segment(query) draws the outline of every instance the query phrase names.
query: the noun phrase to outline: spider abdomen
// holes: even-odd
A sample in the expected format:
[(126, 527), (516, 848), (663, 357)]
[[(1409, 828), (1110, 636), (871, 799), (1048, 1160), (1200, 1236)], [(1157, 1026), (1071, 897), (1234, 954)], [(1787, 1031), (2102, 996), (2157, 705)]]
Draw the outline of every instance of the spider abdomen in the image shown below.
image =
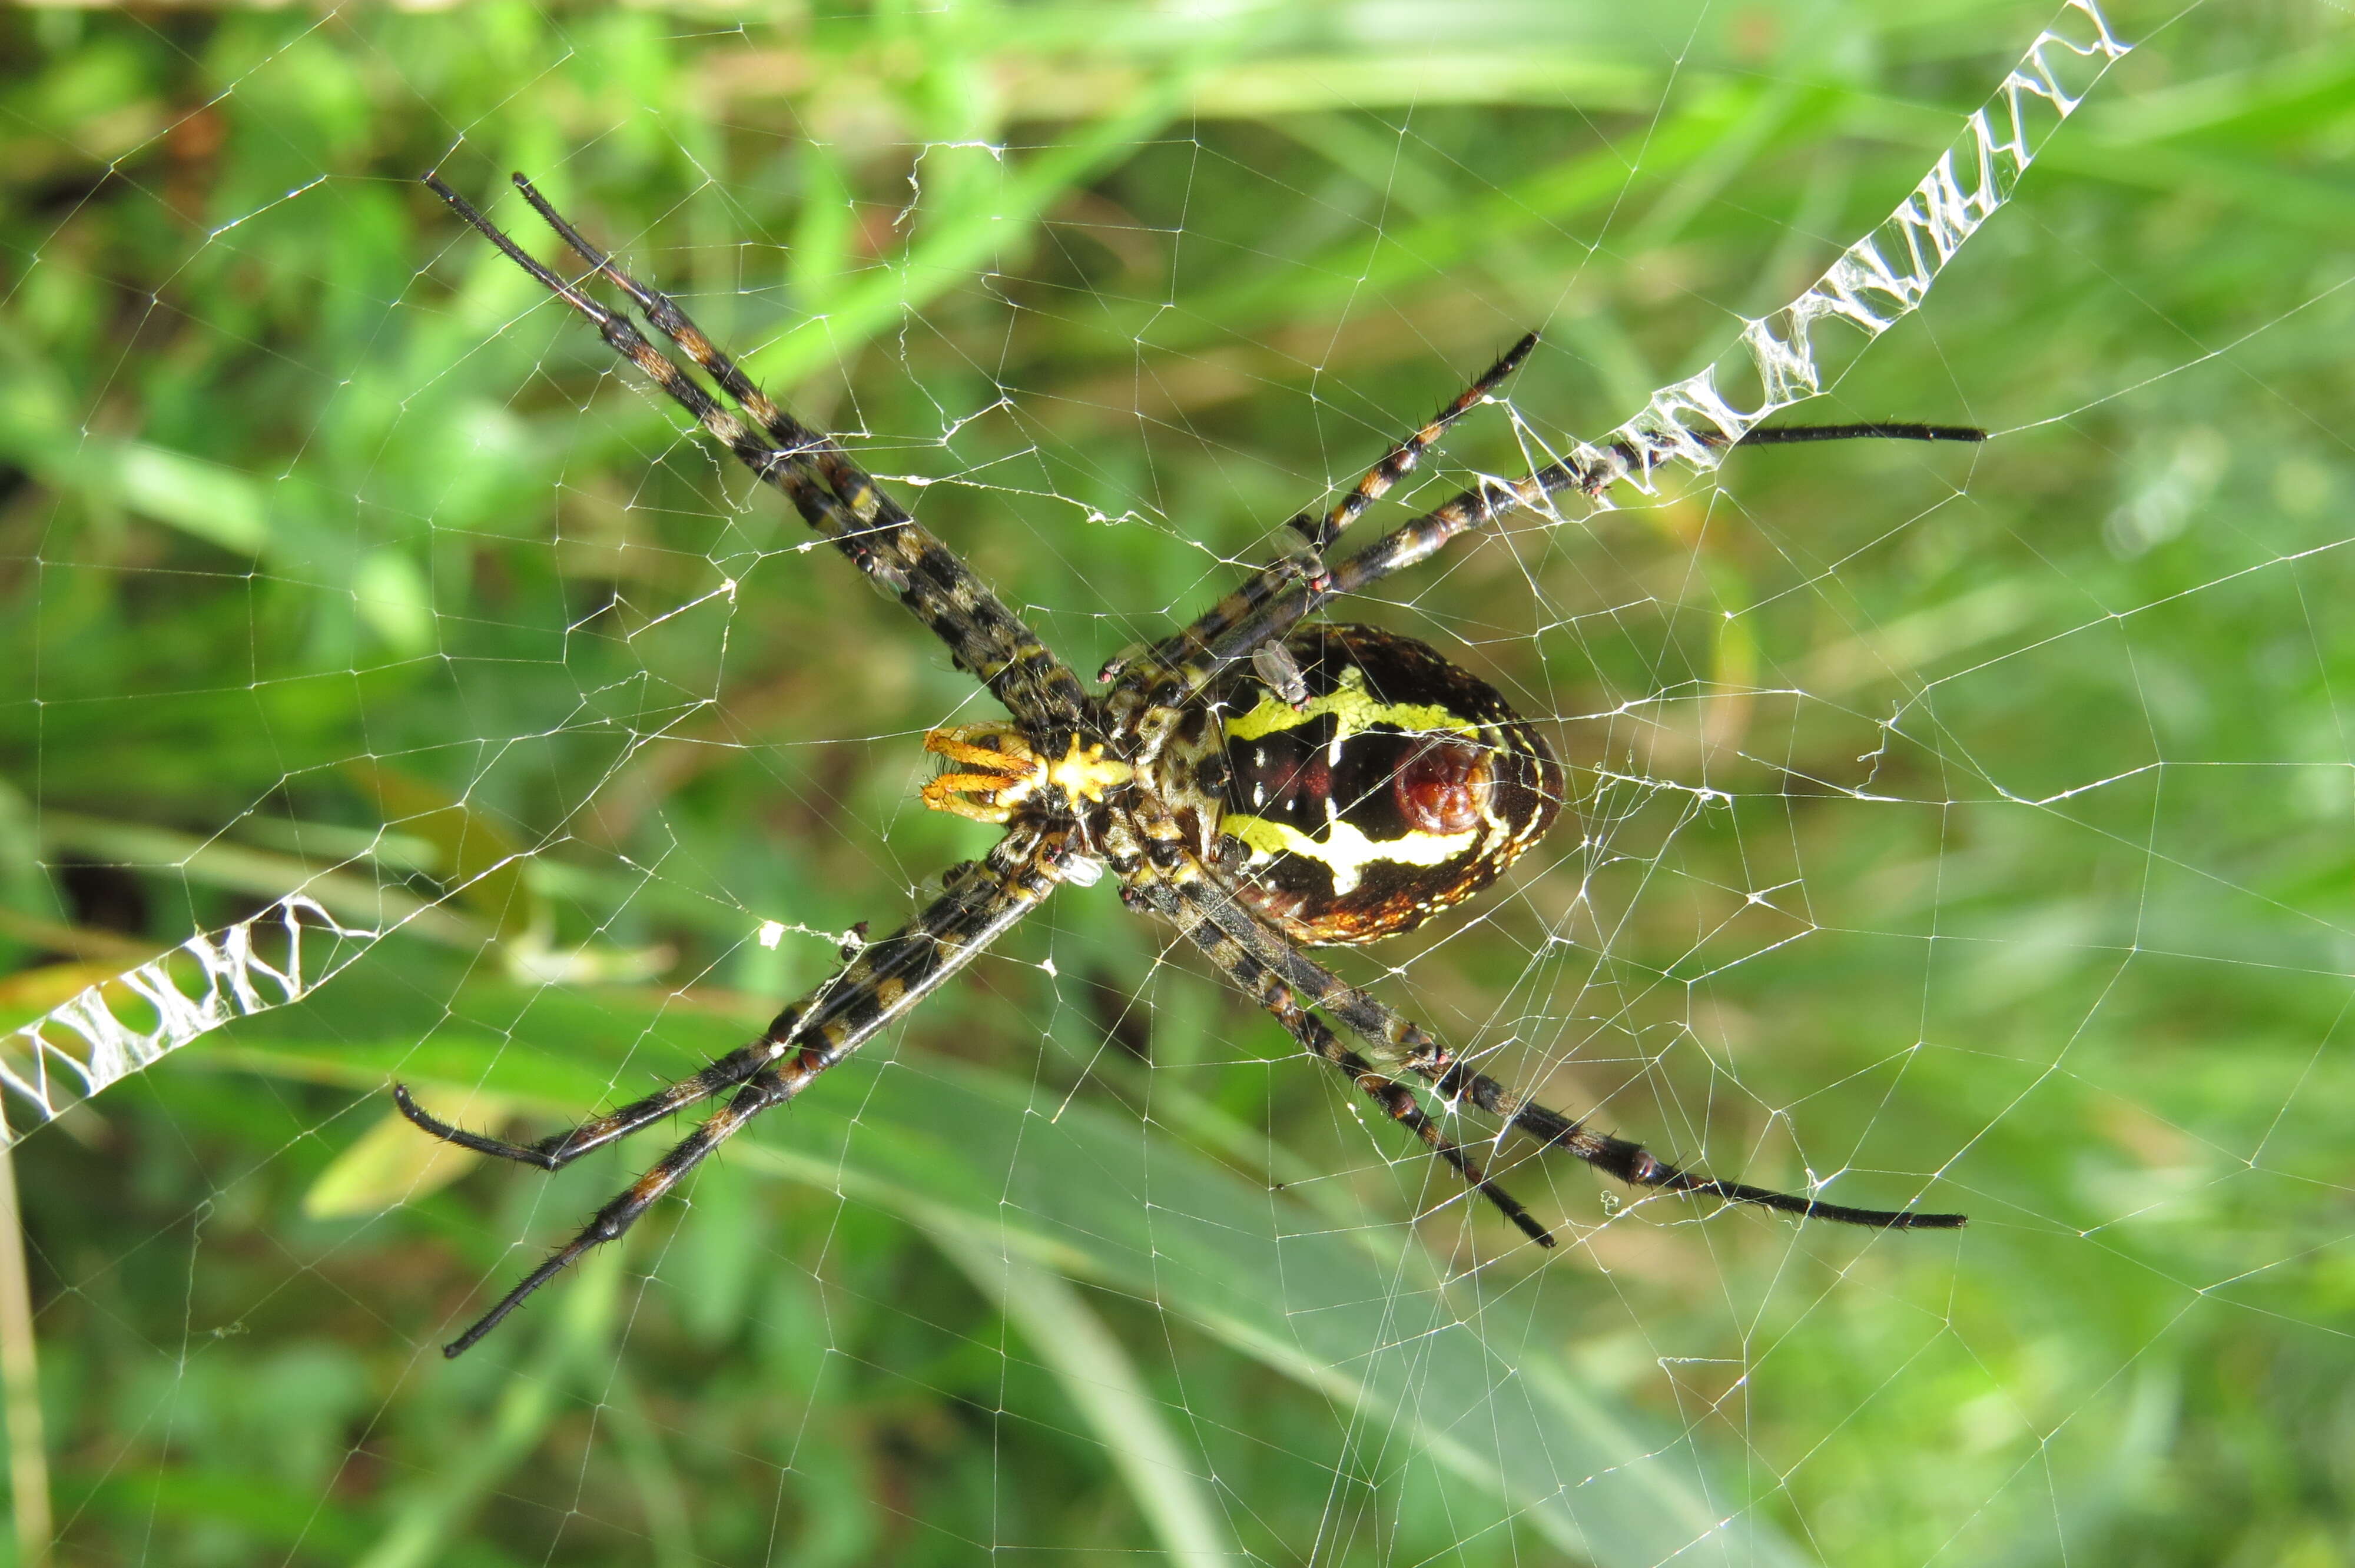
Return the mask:
[(1363, 625), (1311, 625), (1295, 631), (1283, 645), (1300, 671), (1306, 701), (1297, 707), (1246, 670), (1219, 692), (1226, 773), (1220, 831), (1244, 847), (1234, 892), (1298, 942), (1356, 945), (1405, 931), (1485, 888), (1552, 824), (1563, 802), (1563, 772), (1539, 734), (1488, 685), (1418, 641)]

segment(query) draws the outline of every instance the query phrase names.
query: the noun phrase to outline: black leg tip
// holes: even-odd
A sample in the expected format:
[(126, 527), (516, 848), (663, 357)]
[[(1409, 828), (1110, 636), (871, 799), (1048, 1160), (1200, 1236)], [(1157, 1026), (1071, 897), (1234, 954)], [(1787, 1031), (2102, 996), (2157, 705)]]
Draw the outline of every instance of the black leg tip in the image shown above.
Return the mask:
[(1538, 332), (1532, 331), (1526, 334), (1502, 354), (1480, 381), (1482, 387), (1491, 387), (1515, 372), (1533, 350), (1540, 340)]
[(445, 1141), (458, 1141), (455, 1128), (425, 1111), (404, 1084), (396, 1082), (392, 1086), (392, 1093), (398, 1108), (404, 1118), (423, 1131)]

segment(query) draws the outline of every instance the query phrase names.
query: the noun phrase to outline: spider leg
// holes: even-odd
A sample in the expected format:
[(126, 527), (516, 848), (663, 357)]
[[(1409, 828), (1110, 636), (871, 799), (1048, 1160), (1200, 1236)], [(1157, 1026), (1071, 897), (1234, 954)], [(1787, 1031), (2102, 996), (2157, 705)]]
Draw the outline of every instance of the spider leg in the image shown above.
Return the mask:
[(620, 1238), (646, 1211), (716, 1149), (759, 1113), (789, 1097), (777, 1073), (763, 1068), (731, 1100), (668, 1152), (664, 1159), (599, 1210), (586, 1227), (541, 1263), (471, 1326), (442, 1348), (446, 1359), (459, 1356), (497, 1327), (522, 1302), (594, 1246)]
[[(1457, 419), (1476, 406), (1521, 365), (1539, 341), (1537, 333), (1527, 334), (1431, 419), (1384, 454), (1319, 520), (1304, 512), (1288, 524), (1300, 536), (1306, 554), (1287, 556), (1253, 573), (1244, 583), (1192, 622), (1142, 652), (1107, 666), (1100, 679), (1124, 678), (1130, 670), (1139, 672), (1134, 680), (1152, 682), (1194, 654), (1209, 651), (1232, 625), (1247, 620), (1297, 583), (1315, 589), (1326, 575), (1322, 556), (1348, 527), (1407, 473)], [(1199, 689), (1238, 654), (1218, 660), (1211, 668), (1187, 680), (1188, 689)]]
[(1880, 422), (1837, 425), (1763, 428), (1751, 430), (1734, 445), (1751, 447), (1862, 439), (1902, 440), (1927, 442), (1948, 441), (1977, 443), (1988, 440), (1988, 431), (1978, 428), (1928, 424)]
[(1329, 548), (1343, 531), (1419, 463), (1421, 456), (1461, 417), (1485, 399), (1491, 391), (1517, 370), (1538, 344), (1538, 333), (1526, 334), (1455, 399), (1437, 412), (1425, 425), (1398, 444), (1361, 477), (1348, 493), (1329, 510), (1320, 524), (1301, 531), (1310, 548), (1320, 555)]
[(560, 301), (596, 326), (610, 348), (629, 360), (764, 482), (782, 491), (811, 526), (921, 620), (1017, 717), (1043, 728), (1077, 731), (1084, 726), (1087, 698), (1076, 677), (1048, 651), (1036, 634), (942, 543), (886, 494), (832, 440), (811, 430), (762, 394), (668, 297), (635, 281), (591, 243), (518, 174), (517, 186), (565, 241), (645, 310), (648, 319), (734, 398), (753, 424), (729, 411), (682, 367), (656, 349), (627, 316), (608, 309), (538, 261), (435, 175), (424, 182), (456, 213)]
[(849, 499), (855, 489), (871, 490), (878, 505), (890, 506), (889, 499), (830, 437), (808, 428), (762, 392), (727, 354), (718, 348), (667, 294), (636, 280), (564, 217), (527, 178), (517, 173), (510, 178), (530, 206), (572, 250), (637, 304), (648, 323), (676, 344), (758, 423), (799, 455), (806, 457), (860, 518), (870, 522), (879, 507), (860, 508)]
[(418, 1128), (439, 1139), (484, 1155), (514, 1160), (553, 1172), (588, 1153), (747, 1080), (774, 1058), (764, 1039), (719, 1058), (689, 1077), (607, 1114), (528, 1145), (517, 1144), (465, 1130), (438, 1118), (420, 1107), (405, 1084), (394, 1083), (393, 1093), (399, 1110)]
[[(1156, 692), (1156, 701), (1182, 700), (1231, 663), (1263, 643), (1284, 637), (1293, 627), (1333, 599), (1362, 592), (1387, 577), (1426, 559), (1461, 535), (1518, 512), (1540, 510), (1557, 493), (1576, 490), (1596, 498), (1636, 463), (1636, 454), (1622, 442), (1595, 458), (1580, 457), (1547, 465), (1518, 480), (1486, 479), (1434, 509), (1402, 523), (1343, 562), (1327, 568), (1321, 584), (1295, 580), (1250, 604), (1244, 593), (1230, 597), (1237, 613), (1207, 641), (1185, 669), (1186, 683), (1172, 692)], [(1768, 445), (1848, 439), (1895, 439), (1931, 441), (1984, 440), (1985, 432), (1971, 428), (1910, 424), (1872, 425), (1803, 427), (1753, 432), (1737, 445)]]
[(582, 260), (632, 299), (652, 324), (706, 372), (758, 425), (797, 455), (805, 456), (864, 530), (913, 526), (912, 516), (830, 436), (809, 429), (763, 393), (724, 351), (719, 350), (668, 295), (635, 279), (559, 214), (530, 181), (518, 173), (512, 181), (532, 207)]
[(716, 1148), (762, 1112), (795, 1097), (809, 1083), (917, 1004), (1035, 907), (1061, 879), (1069, 835), (1061, 830), (1010, 832), (982, 860), (952, 872), (943, 894), (897, 933), (866, 944), (838, 972), (780, 1013), (758, 1039), (677, 1086), (534, 1146), (516, 1146), (463, 1132), (417, 1109), (403, 1088), (395, 1091), (405, 1115), (432, 1136), (483, 1152), (556, 1168), (591, 1149), (635, 1130), (664, 1114), (742, 1082), (736, 1095), (629, 1187), (600, 1209), (594, 1218), (443, 1350), (452, 1358), (473, 1347), (526, 1298), (592, 1247), (615, 1239)]
[[(1431, 511), (1405, 522), (1330, 570), (1325, 586), (1302, 585), (1269, 604), (1259, 615), (1239, 622), (1207, 648), (1203, 661), (1219, 669), (1260, 642), (1281, 637), (1330, 599), (1361, 592), (1386, 577), (1426, 559), (1460, 535), (1517, 512), (1541, 509), (1554, 494), (1574, 490), (1596, 498), (1636, 464), (1636, 454), (1622, 441), (1600, 452), (1547, 465), (1517, 481), (1486, 480)], [(1863, 439), (1973, 442), (1986, 440), (1987, 432), (1975, 428), (1909, 423), (1873, 423), (1754, 429), (1734, 444), (1747, 446)]]
[[(1552, 495), (1573, 489), (1596, 498), (1636, 464), (1636, 454), (1623, 441), (1591, 456), (1582, 454), (1541, 468), (1517, 481), (1487, 480), (1430, 512), (1405, 522), (1335, 568), (1325, 599), (1359, 592), (1389, 575), (1427, 558), (1462, 533), (1518, 511), (1540, 509)], [(1848, 440), (1898, 440), (1928, 442), (1977, 442), (1987, 440), (1987, 431), (1976, 428), (1910, 423), (1870, 423), (1752, 430), (1734, 445), (1755, 446)], [(1279, 621), (1271, 634), (1280, 636), (1316, 606), (1305, 603), (1297, 614)]]
[[(1264, 984), (1255, 998), (1311, 1054), (1327, 1063), (1455, 1170), (1466, 1185), (1497, 1209), (1528, 1237), (1544, 1247), (1557, 1245), (1554, 1236), (1518, 1201), (1491, 1180), (1476, 1160), (1438, 1128), (1409, 1086), (1381, 1073), (1360, 1054), (1347, 1047), (1319, 1018), (1301, 1007), (1290, 990), (1278, 982)], [(1263, 980), (1273, 981), (1272, 974), (1231, 945), (1223, 945), (1199, 926), (1189, 936), (1214, 964), (1219, 964), (1235, 984), (1246, 985), (1252, 966)]]
[(1179, 867), (1172, 893), (1284, 985), (1426, 1081), (1450, 1102), (1464, 1100), (1545, 1145), (1560, 1149), (1632, 1186), (1719, 1197), (1730, 1202), (1745, 1202), (1805, 1218), (1882, 1229), (1955, 1229), (1966, 1224), (1966, 1215), (1857, 1208), (1689, 1172), (1661, 1160), (1636, 1142), (1594, 1131), (1583, 1122), (1539, 1105), (1461, 1060), (1419, 1025), (1363, 990), (1348, 984), (1263, 924), (1248, 909), (1216, 890), (1194, 867)]
[(1458, 1173), (1470, 1189), (1487, 1200), (1532, 1240), (1546, 1247), (1555, 1245), (1553, 1236), (1519, 1202), (1491, 1181), (1476, 1160), (1442, 1131), (1408, 1086), (1380, 1072), (1366, 1057), (1344, 1044), (1323, 1021), (1302, 1007), (1293, 990), (1270, 966), (1213, 921), (1200, 901), (1170, 884), (1147, 877), (1130, 884), (1146, 905), (1168, 918), (1234, 986), (1273, 1015), (1311, 1055), (1331, 1066)]
[(1486, 480), (1432, 510), (1401, 524), (1341, 563), (1327, 567), (1321, 583), (1295, 581), (1250, 601), (1250, 587), (1225, 601), (1235, 611), (1181, 668), (1153, 692), (1151, 701), (1183, 702), (1229, 665), (1264, 643), (1281, 639), (1329, 601), (1362, 591), (1379, 580), (1427, 558), (1461, 534), (1518, 511), (1541, 508), (1554, 493), (1577, 488), (1596, 495), (1615, 471), (1611, 466), (1556, 462), (1518, 481)]
[[(1574, 490), (1596, 498), (1636, 464), (1636, 454), (1624, 443), (1544, 466), (1518, 480), (1486, 479), (1437, 507), (1408, 520), (1311, 581), (1296, 570), (1281, 581), (1263, 571), (1197, 623), (1210, 629), (1180, 668), (1162, 670), (1149, 700), (1171, 704), (1183, 702), (1232, 662), (1269, 641), (1276, 641), (1334, 599), (1362, 592), (1385, 577), (1430, 557), (1459, 535), (1518, 512), (1540, 510), (1557, 494)], [(1753, 431), (1734, 444), (1761, 446), (1856, 439), (1973, 442), (1986, 440), (1986, 432), (1976, 428), (1906, 423), (1877, 423), (1816, 427), (1789, 427)]]

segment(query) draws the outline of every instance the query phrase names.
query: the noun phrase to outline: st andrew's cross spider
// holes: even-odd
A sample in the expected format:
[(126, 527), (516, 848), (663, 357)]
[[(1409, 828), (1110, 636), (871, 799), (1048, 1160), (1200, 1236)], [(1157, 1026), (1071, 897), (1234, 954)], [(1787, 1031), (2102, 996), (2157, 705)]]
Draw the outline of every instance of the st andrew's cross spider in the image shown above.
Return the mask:
[[(1486, 481), (1336, 562), (1327, 557), (1346, 530), (1525, 359), (1537, 339), (1527, 335), (1429, 421), (1390, 450), (1327, 512), (1292, 518), (1294, 548), (1190, 623), (1108, 665), (1093, 695), (998, 597), (827, 437), (805, 426), (759, 390), (668, 297), (631, 277), (517, 175), (520, 193), (591, 270), (578, 285), (543, 265), (436, 176), (426, 182), (454, 211), (599, 333), (947, 647), (1011, 716), (931, 731), (923, 743), (947, 764), (923, 791), (924, 804), (1007, 829), (986, 856), (948, 872), (943, 893), (897, 932), (866, 945), (749, 1043), (678, 1083), (538, 1143), (517, 1145), (450, 1126), (394, 1086), (403, 1114), (443, 1141), (551, 1171), (696, 1103), (726, 1094), (724, 1104), (446, 1348), (459, 1355), (589, 1248), (616, 1238), (720, 1144), (907, 1013), (1066, 882), (1086, 885), (1110, 870), (1128, 909), (1163, 918), (1314, 1057), (1332, 1066), (1540, 1245), (1554, 1239), (1427, 1111), (1417, 1087), (1495, 1118), (1497, 1140), (1516, 1130), (1637, 1187), (1713, 1196), (1811, 1218), (1880, 1228), (1955, 1228), (1964, 1216), (1849, 1207), (1693, 1173), (1525, 1097), (1463, 1060), (1422, 1027), (1305, 955), (1305, 946), (1364, 943), (1410, 929), (1487, 885), (1551, 825), (1563, 805), (1564, 773), (1539, 733), (1490, 686), (1420, 642), (1367, 626), (1313, 621), (1317, 610), (1428, 557), (1458, 535), (1567, 491), (1600, 497), (1625, 465), (1558, 461), (1515, 482)], [(1745, 443), (1867, 438), (1977, 441), (1983, 431), (1883, 423), (1751, 431)], [(584, 287), (602, 276), (732, 402), (732, 409)]]

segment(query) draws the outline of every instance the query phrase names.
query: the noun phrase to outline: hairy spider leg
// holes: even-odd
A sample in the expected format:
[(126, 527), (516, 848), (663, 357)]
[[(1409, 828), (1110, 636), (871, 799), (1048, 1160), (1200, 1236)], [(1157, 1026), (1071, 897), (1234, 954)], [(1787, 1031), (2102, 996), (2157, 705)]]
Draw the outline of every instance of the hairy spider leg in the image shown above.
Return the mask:
[(739, 1049), (677, 1086), (538, 1144), (520, 1146), (463, 1132), (418, 1109), (404, 1089), (395, 1091), (405, 1115), (436, 1138), (481, 1152), (553, 1168), (740, 1081), (745, 1086), (629, 1187), (601, 1208), (590, 1222), (443, 1350), (453, 1358), (477, 1343), (521, 1303), (593, 1246), (616, 1239), (714, 1150), (761, 1112), (793, 1099), (809, 1084), (932, 992), (1037, 906), (1060, 881), (1069, 835), (1059, 830), (1009, 832), (983, 862), (968, 863), (951, 874), (946, 890), (902, 929), (865, 946), (842, 969), (779, 1015), (754, 1044)]
[(772, 1069), (763, 1068), (734, 1097), (622, 1192), (601, 1208), (586, 1227), (546, 1259), (454, 1340), (442, 1347), (446, 1359), (454, 1359), (479, 1342), (535, 1292), (595, 1246), (618, 1239), (655, 1202), (721, 1144), (760, 1113), (787, 1097), (781, 1076)]
[[(1329, 601), (1364, 591), (1385, 577), (1425, 560), (1461, 535), (1518, 512), (1540, 510), (1557, 494), (1574, 490), (1596, 498), (1635, 467), (1638, 455), (1623, 441), (1599, 454), (1601, 461), (1576, 458), (1545, 466), (1518, 480), (1486, 479), (1434, 508), (1399, 524), (1341, 563), (1329, 567), (1320, 586), (1294, 578), (1257, 605), (1236, 604), (1241, 612), (1210, 639), (1182, 671), (1156, 689), (1156, 700), (1180, 701), (1191, 691), (1263, 642), (1278, 640)], [(1739, 445), (1769, 445), (1850, 439), (1892, 439), (1931, 441), (1974, 441), (1986, 440), (1986, 432), (1968, 427), (1907, 424), (1868, 424), (1849, 426), (1797, 427), (1751, 432)]]
[[(538, 215), (579, 257), (636, 303), (649, 323), (675, 344), (758, 423), (799, 455), (806, 457), (862, 522), (869, 522), (888, 510), (906, 521), (906, 515), (828, 435), (811, 429), (769, 397), (688, 317), (671, 296), (634, 278), (564, 217), (527, 176), (516, 172), (510, 181)], [(868, 503), (862, 505), (851, 496), (863, 493)]]
[(1897, 440), (1924, 442), (1953, 442), (1979, 443), (1988, 440), (1988, 431), (1979, 428), (1914, 423), (1877, 422), (1835, 425), (1763, 428), (1753, 429), (1733, 445), (1749, 447), (1866, 439)]
[(1947, 1229), (1963, 1227), (1967, 1216), (1856, 1208), (1690, 1173), (1658, 1159), (1638, 1143), (1592, 1131), (1580, 1120), (1537, 1105), (1498, 1081), (1465, 1064), (1413, 1021), (1316, 962), (1220, 888), (1168, 823), (1139, 819), (1106, 841), (1113, 870), (1146, 906), (1166, 912), (1162, 888), (1209, 922), (1309, 1005), (1329, 1012), (1378, 1053), (1430, 1083), (1451, 1102), (1465, 1099), (1504, 1122), (1497, 1138), (1518, 1128), (1635, 1186), (1717, 1196), (1809, 1218), (1883, 1229)]
[(1378, 461), (1319, 520), (1303, 512), (1288, 524), (1304, 543), (1307, 556), (1287, 556), (1257, 571), (1194, 621), (1141, 652), (1112, 662), (1099, 675), (1100, 680), (1122, 679), (1124, 687), (1158, 685), (1164, 676), (1184, 670), (1179, 691), (1198, 690), (1232, 660), (1220, 660), (1202, 673), (1188, 660), (1205, 652), (1231, 625), (1248, 618), (1297, 581), (1316, 589), (1326, 573), (1322, 556), (1353, 522), (1410, 471), (1458, 418), (1479, 404), (1523, 363), (1540, 339), (1535, 332), (1525, 334), (1461, 393)]
[[(911, 514), (846, 451), (834, 437), (808, 428), (762, 391), (693, 322), (670, 296), (635, 279), (566, 219), (525, 175), (510, 176), (527, 202), (576, 253), (638, 304), (648, 321), (710, 376), (758, 424), (778, 441), (808, 459), (863, 529), (914, 530), (944, 556), (947, 548), (915, 524)], [(1032, 714), (1014, 706), (1017, 716), (1076, 728), (1087, 699), (1075, 676), (1049, 652), (1025, 624), (1005, 612), (1033, 657), (1028, 681), (1053, 707)], [(987, 599), (995, 597), (950, 556), (951, 563)]]
[(762, 428), (759, 436), (649, 342), (626, 316), (607, 309), (533, 258), (436, 175), (424, 182), (454, 211), (555, 296), (595, 325), (607, 344), (634, 364), (759, 477), (784, 493), (805, 521), (946, 644), (958, 665), (975, 675), (1019, 719), (1042, 728), (1078, 731), (1087, 727), (1088, 699), (1078, 680), (1017, 615), (938, 538), (914, 522), (832, 443), (810, 431), (760, 392), (669, 299), (631, 279), (560, 217), (519, 175), (516, 181), (530, 203), (589, 263), (646, 308), (650, 321), (714, 377)]
[(1182, 870), (1171, 879), (1178, 895), (1195, 905), (1227, 938), (1310, 1005), (1325, 1010), (1380, 1053), (1428, 1082), (1448, 1101), (1468, 1101), (1502, 1122), (1500, 1134), (1518, 1129), (1544, 1145), (1560, 1149), (1632, 1186), (1719, 1197), (1811, 1219), (1882, 1229), (1955, 1229), (1966, 1224), (1966, 1215), (1851, 1207), (1692, 1173), (1660, 1160), (1638, 1143), (1592, 1130), (1585, 1123), (1534, 1103), (1504, 1084), (1463, 1062), (1423, 1028), (1369, 993), (1349, 985), (1264, 925), (1255, 913), (1213, 889), (1198, 870), (1190, 875)]
[[(1636, 466), (1637, 456), (1625, 442), (1616, 442), (1602, 455), (1608, 461), (1569, 461), (1547, 465), (1517, 481), (1489, 481), (1461, 493), (1441, 506), (1401, 524), (1333, 569), (1327, 599), (1359, 592), (1384, 577), (1426, 559), (1460, 535), (1518, 511), (1540, 509), (1553, 495), (1574, 489), (1595, 498)], [(1752, 431), (1736, 445), (1767, 445), (1859, 439), (1889, 439), (1924, 441), (1982, 441), (1987, 433), (1976, 428), (1917, 424), (1879, 423), (1838, 426), (1796, 427)], [(1320, 599), (1275, 622), (1272, 635), (1280, 637), (1320, 603)]]
[(1471, 1190), (1487, 1200), (1532, 1240), (1544, 1246), (1555, 1245), (1553, 1235), (1517, 1200), (1492, 1181), (1476, 1159), (1437, 1128), (1411, 1087), (1380, 1071), (1362, 1054), (1343, 1044), (1324, 1022), (1307, 1010), (1273, 969), (1223, 930), (1197, 897), (1189, 897), (1172, 884), (1147, 876), (1131, 884), (1142, 904), (1168, 919), (1235, 988), (1267, 1011), (1311, 1056), (1328, 1065), (1373, 1101), (1384, 1114), (1415, 1135), (1432, 1153), (1453, 1168)]
[(1302, 532), (1311, 549), (1321, 556), (1350, 524), (1418, 464), (1422, 457), (1458, 418), (1487, 398), (1493, 390), (1518, 368), (1540, 341), (1537, 332), (1527, 333), (1426, 424), (1391, 449), (1327, 512), (1321, 523)]
[(693, 1075), (609, 1113), (530, 1144), (517, 1144), (465, 1129), (433, 1116), (419, 1105), (406, 1084), (396, 1082), (391, 1088), (399, 1109), (413, 1124), (434, 1138), (483, 1155), (513, 1160), (549, 1171), (558, 1171), (586, 1154), (750, 1079), (775, 1058), (767, 1034), (762, 1039), (718, 1059)]
[(1156, 646), (1149, 663), (1141, 656), (1104, 701), (1119, 722), (1152, 708), (1178, 708), (1193, 701), (1228, 667), (1282, 638), (1327, 603), (1430, 556), (1458, 534), (1516, 510), (1542, 505), (1550, 493), (1582, 483), (1579, 471), (1559, 463), (1517, 482), (1490, 481), (1392, 530), (1336, 567), (1325, 567), (1321, 582), (1311, 582), (1282, 563), (1260, 571), (1195, 624), (1209, 630), (1205, 641), (1187, 646), (1188, 633)]
[[(905, 985), (922, 971), (928, 919), (943, 913), (946, 896), (895, 934), (850, 950), (843, 968), (806, 996), (783, 1009), (755, 1041), (712, 1062), (696, 1074), (612, 1112), (530, 1144), (517, 1144), (461, 1128), (423, 1110), (404, 1083), (392, 1087), (398, 1107), (412, 1123), (433, 1137), (475, 1152), (555, 1171), (582, 1156), (748, 1080), (778, 1060), (802, 1027), (824, 1027), (837, 1013), (831, 999), (839, 994), (847, 1007), (857, 995)], [(965, 960), (962, 959), (927, 981), (937, 985)]]

